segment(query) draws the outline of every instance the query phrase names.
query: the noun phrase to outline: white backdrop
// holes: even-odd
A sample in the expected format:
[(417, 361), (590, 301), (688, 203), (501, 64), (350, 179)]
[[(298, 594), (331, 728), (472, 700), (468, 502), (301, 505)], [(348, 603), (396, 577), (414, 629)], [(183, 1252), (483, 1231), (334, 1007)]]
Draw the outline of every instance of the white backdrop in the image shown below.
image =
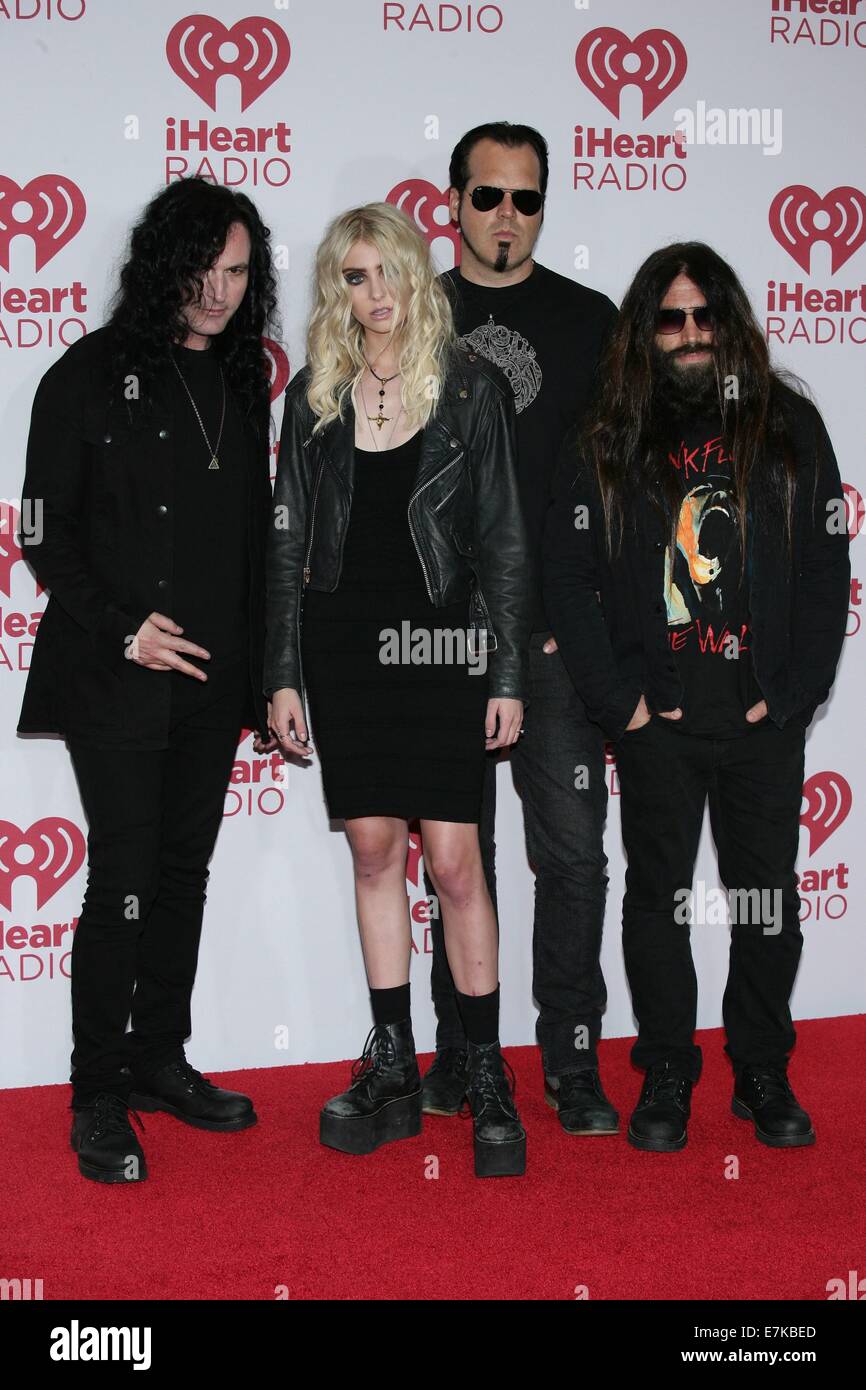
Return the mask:
[[(443, 270), (454, 264), (455, 244), (443, 207), (450, 151), (465, 128), (502, 117), (538, 126), (550, 143), (551, 180), (538, 260), (619, 299), (636, 266), (653, 247), (683, 237), (709, 240), (741, 273), (779, 360), (810, 382), (834, 440), (855, 526), (862, 521), (863, 362), (866, 337), (866, 176), (862, 141), (866, 0), (500, 0), (500, 4), (393, 4), (375, 0), (274, 0), (207, 0), (207, 13), (163, 0), (0, 0), (0, 328), (3, 528), (0, 573), (0, 1086), (64, 1081), (70, 1048), (69, 947), (84, 887), (84, 821), (65, 747), (59, 740), (16, 737), (15, 726), (36, 625), (46, 602), (12, 540), (32, 397), (39, 378), (68, 342), (99, 325), (125, 251), (127, 229), (143, 204), (172, 176), (199, 171), (242, 188), (260, 207), (279, 252), (286, 350), (293, 371), (301, 365), (312, 253), (329, 217), (352, 205), (389, 196), (417, 217)], [(203, 1069), (272, 1065), (357, 1056), (369, 1023), (347, 841), (327, 822), (317, 768), (299, 771), (253, 755), (249, 735), (241, 744), (212, 870), (189, 1056)], [(809, 732), (800, 852), (806, 945), (794, 1000), (796, 1018), (862, 1011), (864, 873), (855, 857), (863, 704), (860, 538), (855, 540), (849, 634), (835, 693)], [(523, 847), (520, 811), (506, 763), (498, 769), (503, 1041), (524, 1044), (535, 1037), (530, 982), (533, 883)], [(634, 1033), (618, 938), (623, 865), (613, 765), (607, 840), (611, 876), (603, 960), (610, 993), (605, 1035)], [(419, 1046), (431, 1046), (433, 1033), (423, 882), (413, 855), (407, 884), (414, 913), (413, 993)], [(700, 983), (699, 1025), (717, 1026), (729, 944), (724, 925), (692, 929)], [(719, 886), (706, 826), (697, 872), (709, 889)], [(754, 121), (739, 125), (729, 111), (755, 109)], [(691, 138), (684, 148), (667, 139), (679, 129)]]

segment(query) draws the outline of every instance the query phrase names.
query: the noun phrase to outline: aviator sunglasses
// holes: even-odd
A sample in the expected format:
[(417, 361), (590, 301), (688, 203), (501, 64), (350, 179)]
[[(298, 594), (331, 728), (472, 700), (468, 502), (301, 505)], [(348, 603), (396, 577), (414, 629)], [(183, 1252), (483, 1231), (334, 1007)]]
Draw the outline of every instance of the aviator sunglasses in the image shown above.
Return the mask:
[(526, 189), (505, 189), (495, 186), (479, 185), (474, 188), (470, 196), (472, 204), (476, 210), (484, 212), (492, 210), (503, 201), (505, 192), (510, 192), (514, 206), (521, 215), (532, 216), (540, 211), (543, 201), (542, 195), (538, 190)]
[(657, 311), (656, 320), (656, 331), (663, 335), (671, 335), (681, 333), (685, 327), (687, 315), (691, 315), (698, 330), (702, 332), (712, 331), (715, 327), (715, 319), (712, 311), (709, 306), (699, 306), (695, 308), (661, 308)]

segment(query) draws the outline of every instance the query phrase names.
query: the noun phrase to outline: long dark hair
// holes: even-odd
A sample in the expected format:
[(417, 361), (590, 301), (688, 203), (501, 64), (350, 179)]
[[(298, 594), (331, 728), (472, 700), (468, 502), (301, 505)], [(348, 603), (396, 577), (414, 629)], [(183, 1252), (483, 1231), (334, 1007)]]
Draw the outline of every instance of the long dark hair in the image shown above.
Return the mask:
[[(793, 450), (784, 410), (785, 395), (800, 385), (795, 378), (772, 369), (766, 342), (742, 285), (732, 268), (704, 242), (677, 243), (654, 252), (641, 265), (628, 289), (600, 366), (601, 391), (584, 427), (582, 443), (597, 472), (604, 512), (608, 553), (620, 546), (626, 499), (631, 488), (639, 485), (675, 524), (682, 496), (660, 440), (663, 423), (653, 417), (655, 315), (666, 291), (679, 274), (685, 274), (700, 288), (715, 318), (714, 357), (723, 440), (731, 457), (743, 564), (746, 556), (746, 525), (750, 483), (781, 504), (789, 545), (792, 527), (795, 483)], [(727, 382), (736, 382), (736, 394), (728, 398)]]
[(222, 252), (232, 223), (243, 223), (251, 242), (248, 285), (243, 301), (221, 334), (215, 335), (212, 350), (217, 353), (229, 383), (245, 413), (262, 411), (268, 403), (268, 367), (261, 336), (279, 336), (276, 314), (277, 288), (270, 248), (270, 234), (253, 203), (245, 195), (196, 176), (174, 181), (152, 199), (131, 232), (129, 255), (120, 273), (120, 282), (109, 317), (118, 389), (129, 374), (137, 375), (142, 383), (142, 397), (149, 399), (154, 376), (168, 364), (171, 344), (185, 339), (188, 330), (181, 312), (185, 303), (202, 295), (204, 274)]

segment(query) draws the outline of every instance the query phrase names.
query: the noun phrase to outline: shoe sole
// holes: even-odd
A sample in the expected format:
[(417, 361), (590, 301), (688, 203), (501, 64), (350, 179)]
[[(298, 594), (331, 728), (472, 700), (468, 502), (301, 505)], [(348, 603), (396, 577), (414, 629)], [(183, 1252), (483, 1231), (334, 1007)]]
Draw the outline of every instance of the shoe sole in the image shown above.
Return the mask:
[(236, 1132), (247, 1128), (257, 1123), (258, 1116), (253, 1112), (229, 1121), (212, 1121), (188, 1116), (179, 1109), (155, 1097), (150, 1097), (140, 1093), (133, 1093), (130, 1097), (129, 1104), (132, 1109), (147, 1113), (164, 1112), (193, 1127), (215, 1132)]
[(333, 1115), (323, 1109), (320, 1113), (320, 1141), (322, 1145), (356, 1156), (369, 1154), (388, 1142), (415, 1137), (422, 1132), (421, 1089), (415, 1093), (389, 1102), (373, 1115), (357, 1117), (346, 1117)]
[[(125, 1169), (102, 1169), (89, 1164), (78, 1157), (78, 1164), (79, 1172), (87, 1179), (105, 1184), (129, 1184), (147, 1179), (148, 1173), (146, 1163), (142, 1160), (139, 1164), (137, 1177), (130, 1177)], [(71, 1143), (72, 1150), (77, 1153), (74, 1143)]]
[(447, 1117), (454, 1117), (459, 1114), (462, 1103), (462, 1099), (454, 1108), (447, 1109), (441, 1106), (434, 1106), (430, 1104), (422, 1099), (422, 1113), (432, 1115)]
[(752, 1122), (755, 1128), (755, 1135), (758, 1140), (767, 1146), (775, 1148), (800, 1147), (813, 1145), (816, 1141), (816, 1135), (812, 1128), (807, 1134), (788, 1136), (772, 1136), (761, 1130), (752, 1110), (739, 1100), (734, 1097), (731, 1108), (733, 1114), (739, 1118)]
[[(569, 1128), (560, 1120), (563, 1130), (570, 1135), (591, 1137), (618, 1135), (620, 1131), (618, 1123), (616, 1127), (607, 1129), (594, 1128), (590, 1129), (579, 1129)], [(559, 1114), (559, 1104), (557, 1099), (546, 1092), (544, 1098), (547, 1105)]]
[(520, 1176), (525, 1173), (526, 1161), (526, 1134), (519, 1140), (494, 1144), (474, 1139), (475, 1177)]
[(627, 1135), (628, 1142), (638, 1150), (653, 1152), (676, 1152), (682, 1150), (687, 1145), (687, 1132), (684, 1132), (681, 1138), (676, 1140), (651, 1140), (635, 1134), (629, 1124)]

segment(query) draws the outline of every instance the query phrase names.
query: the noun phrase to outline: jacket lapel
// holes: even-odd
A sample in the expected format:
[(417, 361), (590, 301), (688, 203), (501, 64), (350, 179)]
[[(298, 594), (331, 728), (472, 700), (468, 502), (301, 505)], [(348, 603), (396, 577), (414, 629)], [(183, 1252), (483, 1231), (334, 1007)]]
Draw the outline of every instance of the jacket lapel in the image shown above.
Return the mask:
[[(420, 456), (413, 487), (413, 495), (431, 481), (441, 469), (461, 456), (465, 443), (455, 428), (446, 393), (435, 417), (430, 421), (424, 431)], [(318, 435), (319, 443), (329, 462), (340, 477), (351, 497), (354, 484), (355, 452), (355, 412), (352, 403), (347, 401), (343, 420), (334, 420)]]

